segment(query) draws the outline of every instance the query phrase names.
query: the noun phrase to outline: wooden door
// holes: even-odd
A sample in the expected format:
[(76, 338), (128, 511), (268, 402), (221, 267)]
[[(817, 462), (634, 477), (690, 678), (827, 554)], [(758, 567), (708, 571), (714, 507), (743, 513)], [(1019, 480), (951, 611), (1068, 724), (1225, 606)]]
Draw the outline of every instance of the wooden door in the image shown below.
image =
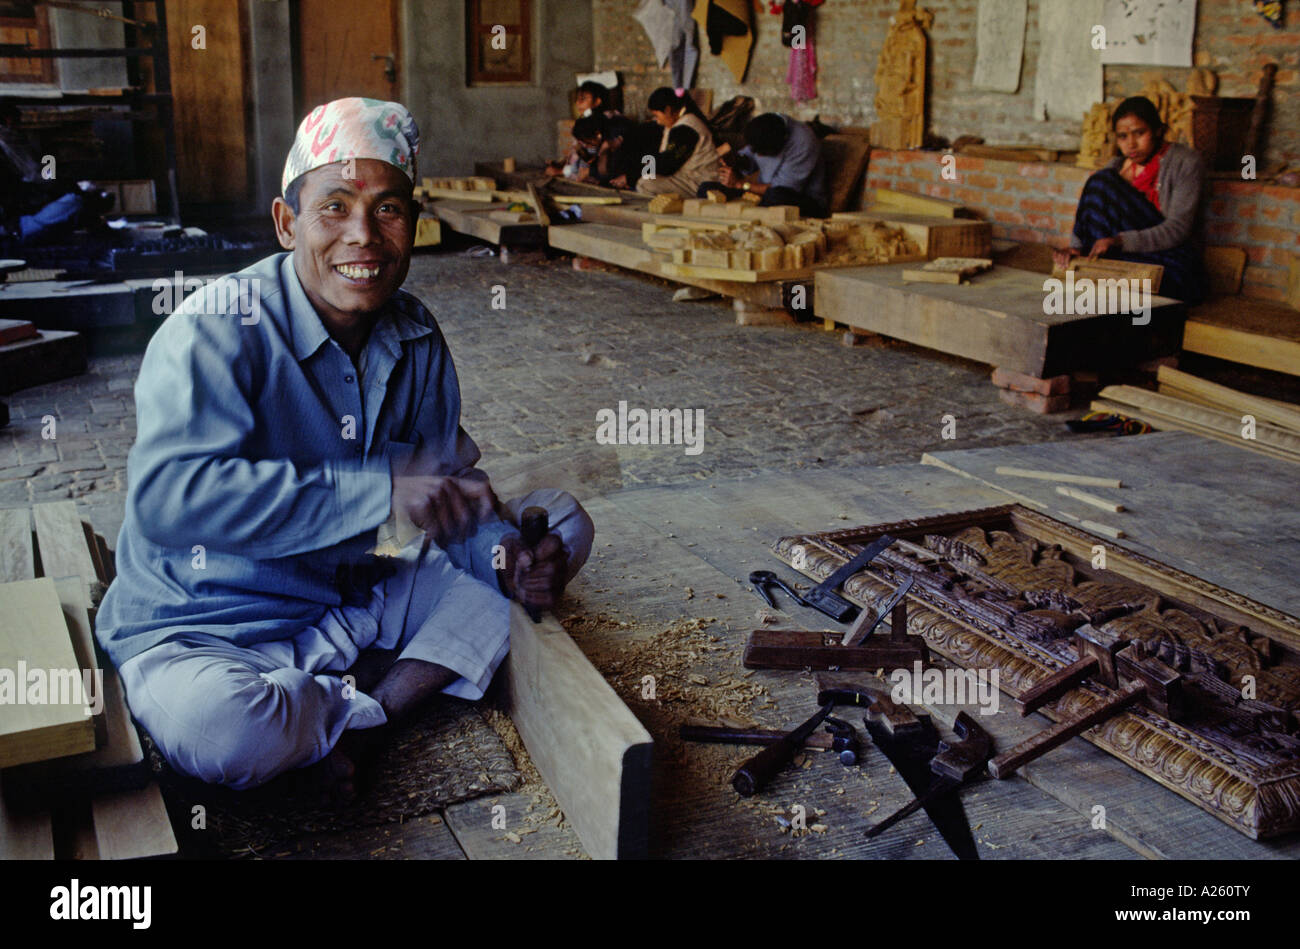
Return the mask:
[(304, 114), (317, 105), (345, 96), (361, 96), (386, 100), (397, 100), (401, 65), (396, 0), (299, 0), (297, 8), (298, 76), (298, 113)]

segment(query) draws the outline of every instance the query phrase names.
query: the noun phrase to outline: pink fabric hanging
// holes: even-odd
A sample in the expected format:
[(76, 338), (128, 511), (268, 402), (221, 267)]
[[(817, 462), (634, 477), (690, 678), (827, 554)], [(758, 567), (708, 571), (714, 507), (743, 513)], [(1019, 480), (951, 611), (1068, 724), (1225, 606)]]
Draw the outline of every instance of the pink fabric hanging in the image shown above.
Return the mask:
[(814, 40), (810, 30), (807, 35), (804, 48), (792, 48), (786, 82), (790, 85), (792, 100), (796, 102), (807, 101), (817, 98), (816, 79), (817, 66)]

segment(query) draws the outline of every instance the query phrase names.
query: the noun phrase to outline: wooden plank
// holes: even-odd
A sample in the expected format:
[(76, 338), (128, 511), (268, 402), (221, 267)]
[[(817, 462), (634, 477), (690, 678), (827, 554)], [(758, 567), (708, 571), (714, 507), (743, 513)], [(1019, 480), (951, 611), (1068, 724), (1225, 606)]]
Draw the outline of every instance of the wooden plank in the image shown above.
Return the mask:
[(119, 792), (100, 796), (94, 799), (91, 806), (94, 824), (94, 834), (99, 859), (108, 860), (137, 859), (175, 854), (179, 850), (158, 785), (155, 781), (143, 789)]
[(1121, 359), (1136, 361), (1175, 350), (1181, 330), (1184, 305), (1168, 298), (1151, 297), (1150, 323), (1138, 326), (1114, 315), (1045, 314), (1044, 276), (997, 265), (968, 285), (906, 284), (901, 277), (906, 264), (885, 265), (819, 270), (816, 275), (815, 315), (843, 324), (1040, 378), (1080, 369), (1094, 369)]
[(873, 192), (873, 204), (865, 209), (869, 211), (880, 211), (885, 208), (894, 209), (908, 213), (922, 214), (949, 217), (957, 217), (965, 208), (959, 203), (915, 193), (885, 188), (876, 188)]
[(505, 675), (506, 706), (535, 765), (591, 855), (597, 859), (640, 858), (647, 854), (652, 739), (552, 615), (534, 625), (520, 605), (512, 604), (511, 648)]
[(1185, 328), (1182, 348), (1186, 351), (1211, 356), (1260, 368), (1300, 375), (1300, 311), (1284, 305), (1242, 297), (1230, 297), (1211, 300), (1195, 308), (1189, 317)]
[(0, 582), (35, 578), (32, 535), (29, 508), (0, 509)]
[(382, 826), (358, 828), (342, 832), (315, 834), (300, 838), (286, 845), (293, 849), (272, 851), (266, 855), (269, 859), (310, 860), (467, 860), (466, 856), (444, 819), (437, 815), (428, 815)]
[[(1133, 406), (1138, 409), (1149, 410), (1169, 419), (1184, 420), (1238, 439), (1243, 442), (1254, 441), (1264, 446), (1300, 455), (1300, 434), (1265, 424), (1256, 424), (1255, 439), (1242, 438), (1242, 418), (1239, 412), (1222, 411), (1189, 404), (1173, 397), (1132, 386), (1106, 386), (1098, 393), (1101, 399)], [(1253, 447), (1248, 444), (1242, 447)]]
[[(79, 656), (84, 668), (100, 668), (103, 710), (96, 717), (100, 746), (94, 751), (26, 765), (8, 770), (6, 776), (22, 784), (16, 798), (20, 804), (39, 799), (58, 800), (95, 793), (144, 788), (150, 775), (138, 734), (129, 712), (117, 670), (108, 663), (98, 664), (84, 601), (84, 592), (77, 578), (60, 578), (56, 583), (64, 612), (74, 633), (74, 642), (82, 640)], [(82, 654), (89, 654), (89, 667)]]
[[(0, 616), (4, 617), (0, 646), (0, 670), (9, 670), (14, 679), (15, 698), (26, 695), (28, 683), (20, 670), (41, 670), (47, 678), (46, 702), (37, 704), (0, 704), (0, 768), (95, 750), (94, 724), (84, 704), (70, 702), (52, 703), (48, 697), (73, 698), (73, 693), (64, 693), (69, 675), (76, 675), (76, 697), (80, 698), (80, 671), (53, 580), (46, 578), (0, 584)], [(47, 681), (57, 673), (60, 682)], [(59, 696), (51, 694), (57, 684)]]
[(4, 319), (0, 319), (0, 345), (7, 344), (26, 339), (38, 337), (38, 332), (34, 324), (28, 321)]
[(1124, 484), (1118, 479), (1107, 477), (1097, 477), (1077, 474), (1027, 469), (1010, 466), (998, 466), (994, 469), (996, 474), (1017, 477), (1098, 487), (1121, 488)]
[(850, 207), (860, 187), (869, 160), (870, 144), (868, 136), (833, 133), (822, 139), (822, 148), (827, 170), (829, 201), (829, 209), (833, 212), (843, 211)]
[(469, 860), (581, 860), (587, 856), (581, 841), (570, 823), (559, 826), (553, 822), (528, 819), (546, 816), (528, 810), (536, 804), (534, 795), (522, 791), (463, 802), (449, 806), (445, 812), (446, 820), (456, 841)]
[(832, 215), (832, 220), (844, 220), (856, 222), (878, 222), (903, 229), (907, 237), (918, 244), (928, 259), (946, 256), (991, 257), (992, 244), (992, 224), (972, 219), (902, 213), (885, 211), (863, 211), (843, 212)]
[(79, 515), (74, 501), (57, 501), (33, 505), (32, 512), (37, 540), (37, 551), (43, 576), (53, 578), (79, 575), (86, 587), (87, 602), (93, 605), (98, 602), (97, 591), (98, 574), (87, 544)]
[(1300, 406), (1282, 405), (1276, 400), (1257, 397), (1201, 378), (1168, 366), (1159, 366), (1157, 372), (1158, 382), (1189, 391), (1220, 405), (1225, 409), (1252, 414), (1258, 419), (1271, 422), (1293, 431), (1300, 431)]
[(103, 749), (109, 741), (107, 708), (103, 703), (102, 678), (96, 674), (98, 667), (94, 638), (88, 613), (84, 585), (78, 577), (61, 577), (54, 580), (60, 604), (70, 635), (75, 656), (85, 683), (87, 674), (94, 676), (91, 681), (96, 693), (87, 696), (91, 703), (100, 702), (100, 711), (92, 715), (98, 749)]

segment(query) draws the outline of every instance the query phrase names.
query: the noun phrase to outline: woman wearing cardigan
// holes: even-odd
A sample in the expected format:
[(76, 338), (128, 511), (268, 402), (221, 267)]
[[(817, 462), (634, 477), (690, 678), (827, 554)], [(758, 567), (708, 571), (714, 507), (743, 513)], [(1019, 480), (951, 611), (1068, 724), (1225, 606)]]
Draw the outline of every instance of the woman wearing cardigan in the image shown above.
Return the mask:
[(1199, 153), (1181, 144), (1164, 142), (1165, 127), (1155, 106), (1145, 96), (1126, 99), (1117, 107), (1112, 120), (1122, 155), (1089, 177), (1080, 197), (1068, 251), (1055, 251), (1057, 266), (1066, 266), (1071, 256), (1105, 257), (1164, 266), (1160, 294), (1194, 304), (1204, 299), (1207, 291), (1200, 227), (1201, 206), (1206, 177), (1205, 165)]

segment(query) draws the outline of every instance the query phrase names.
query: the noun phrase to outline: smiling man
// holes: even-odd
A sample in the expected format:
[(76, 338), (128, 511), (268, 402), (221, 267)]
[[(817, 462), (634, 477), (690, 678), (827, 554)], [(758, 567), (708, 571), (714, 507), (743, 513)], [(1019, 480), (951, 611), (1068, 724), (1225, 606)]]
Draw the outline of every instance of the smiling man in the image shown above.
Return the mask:
[[(306, 765), (344, 799), (353, 795), (356, 766), (396, 722), (440, 692), (478, 700), (508, 651), (513, 599), (532, 607), (549, 608), (589, 554), (594, 528), (572, 496), (548, 490), (502, 504), (476, 464), (481, 454), (460, 425), (460, 388), (448, 348), (429, 310), (400, 288), (408, 273), (417, 211), (412, 199), (419, 143), (415, 121), (401, 104), (349, 97), (318, 107), (300, 125), (272, 212), (282, 252), (192, 294), (151, 339), (136, 386), (138, 437), (129, 455), (127, 510), (117, 546), (117, 575), (97, 614), (97, 638), (121, 673), (131, 710), (175, 769), (208, 782), (246, 789)], [(394, 513), (424, 531), (394, 558), (373, 556), (377, 530)], [(547, 508), (552, 530), (533, 550), (523, 549), (515, 522), (529, 504)], [(255, 300), (242, 299), (232, 287), (251, 287)]]

